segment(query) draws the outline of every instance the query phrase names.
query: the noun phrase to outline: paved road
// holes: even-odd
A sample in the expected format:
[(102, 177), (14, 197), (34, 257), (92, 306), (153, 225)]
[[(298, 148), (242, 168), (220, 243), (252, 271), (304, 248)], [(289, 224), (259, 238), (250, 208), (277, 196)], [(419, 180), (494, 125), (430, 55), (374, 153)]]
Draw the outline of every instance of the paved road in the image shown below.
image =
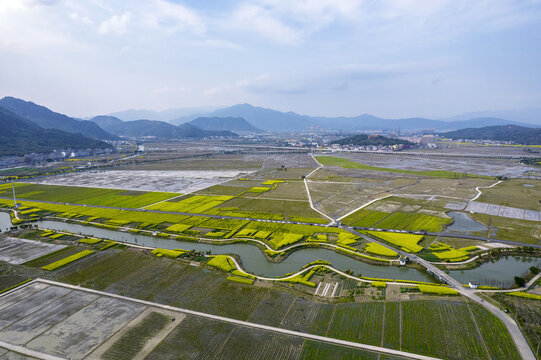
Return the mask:
[(492, 313), (502, 321), (508, 330), (515, 343), (515, 344), (523, 359), (528, 360), (535, 360), (536, 358), (526, 338), (517, 324), (510, 316), (501, 309), (492, 304), (485, 301), (475, 294), (473, 289), (463, 288), (462, 284), (439, 268), (414, 254), (408, 253), (392, 247), (387, 244), (375, 239), (369, 237), (350, 228), (342, 227), (346, 230), (369, 241), (378, 243), (394, 250), (403, 256), (407, 256), (411, 261), (416, 262), (425, 268), (428, 272), (433, 274), (442, 281), (446, 283), (456, 290), (462, 295), (479, 304)]

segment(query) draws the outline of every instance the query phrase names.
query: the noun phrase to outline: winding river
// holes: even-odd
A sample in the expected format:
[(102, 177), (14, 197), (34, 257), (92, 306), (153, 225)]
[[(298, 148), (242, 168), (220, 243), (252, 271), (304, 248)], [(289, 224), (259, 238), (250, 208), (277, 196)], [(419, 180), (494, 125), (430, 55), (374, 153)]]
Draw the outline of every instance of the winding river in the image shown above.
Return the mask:
[[(292, 253), (280, 263), (272, 263), (267, 261), (265, 256), (257, 246), (243, 243), (220, 245), (167, 239), (99, 228), (90, 226), (56, 221), (40, 221), (36, 223), (39, 227), (55, 230), (114, 240), (120, 242), (155, 248), (196, 250), (205, 252), (210, 250), (212, 254), (237, 254), (241, 260), (243, 268), (250, 273), (267, 277), (279, 277), (292, 272), (296, 272), (308, 263), (320, 259), (327, 260), (336, 268), (344, 271), (348, 269), (353, 271), (355, 275), (361, 274), (368, 277), (379, 278), (424, 281), (433, 281), (433, 279), (423, 271), (406, 267), (389, 266), (368, 264), (324, 248), (300, 248)], [(530, 266), (540, 266), (541, 259), (526, 257), (513, 257), (509, 256), (490, 263), (485, 263), (475, 269), (450, 271), (450, 275), (463, 283), (471, 281), (484, 285), (501, 286), (512, 285), (514, 276), (525, 274)], [(4, 231), (11, 226), (10, 216), (6, 213), (0, 212), (0, 230)]]

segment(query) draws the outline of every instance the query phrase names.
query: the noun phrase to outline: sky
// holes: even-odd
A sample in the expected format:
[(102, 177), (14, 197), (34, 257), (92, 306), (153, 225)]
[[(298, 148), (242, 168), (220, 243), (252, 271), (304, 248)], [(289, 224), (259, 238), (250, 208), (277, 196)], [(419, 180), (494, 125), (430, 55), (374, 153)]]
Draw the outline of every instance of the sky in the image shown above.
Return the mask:
[(227, 106), (242, 103), (311, 115), (350, 116), (366, 113), (386, 117), (422, 116), (440, 118), (470, 111), (541, 107), (541, 0), (212, 0), (176, 1), (158, 0), (0, 0), (0, 96), (20, 97), (73, 116), (88, 116), (129, 109), (162, 109), (204, 106)]

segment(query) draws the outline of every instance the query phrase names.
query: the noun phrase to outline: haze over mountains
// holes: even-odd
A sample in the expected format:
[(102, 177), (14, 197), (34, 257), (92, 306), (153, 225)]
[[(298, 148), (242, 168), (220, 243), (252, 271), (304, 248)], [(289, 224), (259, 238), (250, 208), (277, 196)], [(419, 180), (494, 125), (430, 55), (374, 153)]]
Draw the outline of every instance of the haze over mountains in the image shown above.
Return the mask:
[[(437, 120), (422, 118), (386, 119), (366, 114), (353, 117), (323, 117), (302, 115), (292, 112), (283, 112), (245, 104), (241, 104), (211, 111), (204, 116), (200, 114), (172, 119), (168, 122), (150, 119), (141, 119), (125, 121), (113, 116), (97, 116), (89, 120), (76, 119), (56, 112), (37, 104), (12, 97), (0, 98), (0, 108), (3, 108), (1, 128), (2, 135), (13, 134), (20, 138), (18, 143), (5, 140), (3, 144), (10, 144), (14, 149), (36, 151), (43, 149), (51, 150), (51, 146), (61, 147), (84, 148), (104, 147), (104, 143), (95, 141), (90, 139), (113, 140), (123, 137), (137, 138), (142, 137), (152, 137), (169, 139), (180, 138), (235, 137), (244, 132), (257, 133), (262, 131), (279, 132), (307, 131), (316, 127), (328, 130), (341, 130), (345, 132), (400, 129), (404, 131), (431, 129), (441, 132), (465, 129), (452, 135), (466, 139), (471, 138), (521, 142), (527, 144), (540, 143), (539, 131), (539, 122), (533, 125), (496, 117), (478, 117), (463, 119), (466, 115), (454, 117), (452, 121)], [(180, 108), (169, 111), (155, 112), (144, 110), (118, 112), (124, 116), (134, 116), (138, 114), (166, 117), (183, 113)], [(523, 119), (527, 119), (526, 113), (532, 116), (536, 114), (535, 109), (523, 112), (517, 111)], [(50, 141), (38, 138), (40, 133)], [(188, 108), (184, 113), (195, 110)], [(477, 131), (472, 129), (484, 128)]]
[(230, 137), (239, 136), (231, 131), (223, 130), (208, 130), (199, 128), (190, 124), (182, 124), (179, 126), (175, 126), (169, 123), (155, 120), (142, 120), (124, 121), (112, 116), (98, 116), (90, 119), (106, 131), (117, 136), (132, 137), (146, 137), (150, 136), (164, 138), (196, 138), (217, 136)]
[[(167, 120), (173, 124), (180, 124), (191, 121), (199, 117), (235, 117), (244, 119), (256, 128), (268, 131), (305, 131), (312, 127), (317, 126), (329, 130), (335, 130), (350, 131), (359, 130), (363, 131), (393, 129), (399, 128), (405, 130), (433, 129), (437, 131), (454, 130), (463, 128), (491, 126), (512, 124), (522, 126), (541, 126), (541, 117), (535, 119), (535, 112), (528, 118), (529, 123), (525, 123), (495, 116), (459, 116), (445, 120), (437, 120), (417, 117), (398, 119), (386, 119), (367, 114), (351, 117), (325, 117), (302, 115), (292, 112), (282, 112), (266, 108), (253, 106), (249, 104), (240, 104), (212, 111), (208, 113), (203, 113)], [(521, 118), (526, 119), (525, 114)]]

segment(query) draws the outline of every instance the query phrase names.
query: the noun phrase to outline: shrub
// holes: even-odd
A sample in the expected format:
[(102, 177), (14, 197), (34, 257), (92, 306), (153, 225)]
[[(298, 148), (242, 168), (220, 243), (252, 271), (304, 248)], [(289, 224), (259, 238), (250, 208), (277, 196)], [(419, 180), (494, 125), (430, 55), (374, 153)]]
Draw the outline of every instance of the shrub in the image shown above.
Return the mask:
[(250, 285), (254, 283), (254, 279), (247, 278), (243, 277), (233, 276), (228, 276), (227, 279), (228, 280), (237, 282), (246, 284), (250, 284)]
[(82, 251), (67, 257), (42, 267), (43, 270), (53, 271), (54, 270), (77, 260), (81, 258), (89, 255), (95, 252), (91, 250), (84, 250)]
[(386, 282), (376, 281), (374, 281), (370, 284), (373, 286), (377, 288), (386, 288), (387, 285)]
[(303, 266), (302, 269), (304, 269), (313, 265), (332, 265), (331, 263), (325, 260), (318, 259), (318, 260), (313, 261)]

